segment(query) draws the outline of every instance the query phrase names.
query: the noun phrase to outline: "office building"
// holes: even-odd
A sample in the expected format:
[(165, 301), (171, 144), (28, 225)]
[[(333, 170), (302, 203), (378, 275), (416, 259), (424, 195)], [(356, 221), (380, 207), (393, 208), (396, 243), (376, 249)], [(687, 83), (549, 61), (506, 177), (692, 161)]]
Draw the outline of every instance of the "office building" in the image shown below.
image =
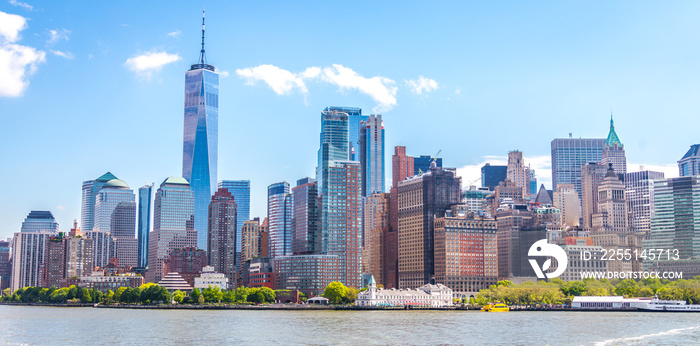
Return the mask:
[(442, 168), (443, 166), (442, 158), (434, 158), (428, 155), (419, 155), (421, 156), (414, 157), (413, 160), (414, 171), (412, 175), (418, 175), (429, 171), (431, 166), (432, 162), (435, 161), (435, 163), (438, 168)]
[(399, 288), (399, 265), (398, 267), (399, 257), (398, 216), (398, 187), (400, 182), (414, 175), (414, 158), (406, 155), (406, 147), (397, 145), (394, 149), (394, 155), (392, 155), (392, 185), (389, 197), (389, 228), (384, 235), (383, 257), (384, 261), (384, 277), (382, 278), (384, 287), (389, 288)]
[(223, 287), (226, 289), (235, 288), (236, 278), (236, 245), (237, 205), (231, 193), (226, 188), (219, 188), (211, 198), (208, 213), (208, 237), (207, 252), (209, 265), (213, 267), (216, 273), (222, 273), (228, 280), (230, 287)]
[(593, 214), (597, 213), (598, 199), (598, 187), (603, 181), (608, 172), (608, 166), (592, 162), (581, 167), (581, 178), (582, 182), (581, 187), (582, 210), (583, 228), (590, 230), (593, 226)]
[(0, 291), (4, 290), (10, 287), (10, 280), (12, 271), (11, 260), (11, 245), (9, 241), (0, 241)]
[(245, 221), (250, 220), (250, 180), (224, 180), (218, 182), (218, 188), (227, 188), (236, 202), (237, 206), (236, 242), (236, 252), (241, 253), (242, 228)]
[(610, 127), (609, 134), (603, 146), (603, 149), (601, 157), (601, 163), (604, 165), (612, 164), (614, 171), (618, 174), (624, 174), (627, 172), (626, 159), (624, 147), (616, 133), (614, 127), (613, 119), (611, 113)]
[(513, 182), (517, 186), (522, 189), (522, 195), (525, 197), (529, 197), (531, 192), (530, 191), (530, 175), (529, 168), (525, 166), (523, 157), (523, 153), (519, 151), (512, 151), (508, 153), (507, 175), (507, 179)]
[(305, 178), (297, 180), (297, 186), (292, 189), (292, 210), (293, 214), (292, 223), (292, 250), (293, 254), (312, 254), (320, 251), (321, 243), (320, 245), (321, 237), (319, 229), (318, 186), (316, 180), (312, 178)]
[(110, 263), (111, 257), (116, 257), (122, 265), (137, 266), (138, 249), (137, 240), (135, 236), (136, 226), (136, 210), (135, 197), (133, 192), (124, 181), (117, 179), (111, 179), (103, 184), (101, 189), (94, 195), (93, 224), (92, 229), (86, 229), (86, 236), (91, 239), (95, 239), (93, 252), (94, 258), (93, 262), (94, 266), (103, 267)]
[(455, 206), (442, 217), (436, 218), (434, 222), (435, 242), (435, 282), (443, 283), (454, 291), (464, 293), (464, 297), (468, 293), (472, 294), (496, 284), (498, 277), (498, 259), (497, 226), (496, 220), (492, 218), (485, 218), (466, 211), (467, 205)]
[(271, 257), (290, 255), (292, 254), (292, 219), (293, 215), (292, 208), (292, 195), (290, 192), (290, 184), (286, 182), (275, 183), (268, 186), (268, 197), (267, 201), (268, 225), (269, 238), (268, 251)]
[(184, 108), (183, 157), (182, 175), (189, 184), (194, 197), (194, 228), (197, 232), (197, 247), (206, 250), (207, 242), (207, 219), (208, 207), (212, 193), (216, 190), (217, 179), (218, 147), (219, 76), (214, 66), (207, 63), (204, 46), (204, 17), (203, 17), (201, 50), (198, 63), (192, 65), (185, 75)]
[(98, 193), (106, 183), (114, 179), (118, 179), (110, 172), (108, 172), (94, 180), (83, 181), (82, 187), (81, 204), (81, 221), (82, 229), (86, 232), (92, 230), (94, 226), (96, 197)]
[(197, 246), (197, 232), (194, 227), (194, 197), (188, 181), (183, 178), (169, 177), (162, 182), (156, 193), (154, 203), (154, 227), (149, 240), (149, 267), (145, 277), (147, 282), (159, 282), (166, 273), (164, 266), (164, 262), (173, 250)]
[(535, 194), (535, 191), (539, 191), (537, 189), (537, 181), (536, 174), (534, 169), (528, 167), (529, 179), (529, 188), (530, 194), (531, 196)]
[(467, 206), (469, 211), (478, 215), (483, 213), (485, 210), (484, 205), (486, 197), (493, 193), (487, 189), (489, 188), (477, 188), (472, 185), (468, 189), (463, 191), (462, 198), (462, 202)]
[(492, 165), (490, 163), (486, 163), (485, 165), (481, 167), (481, 186), (489, 189), (490, 190), (494, 190), (497, 185), (501, 182), (507, 179), (507, 170), (508, 166), (504, 166)]
[[(700, 261), (700, 243), (696, 240), (700, 239), (700, 187), (700, 176), (688, 176), (676, 178), (654, 180), (654, 213), (651, 219), (651, 228), (650, 239), (644, 241), (644, 249), (668, 249), (673, 255), (674, 249), (678, 251), (678, 263), (689, 260)], [(664, 258), (668, 265), (667, 269), (674, 267), (673, 259)]]
[(596, 211), (592, 216), (592, 228), (595, 233), (620, 233), (629, 232), (627, 220), (628, 222), (627, 204), (625, 198), (625, 187), (623, 182), (619, 180), (618, 176), (613, 168), (613, 164), (609, 162), (607, 172), (605, 177), (598, 187), (597, 192), (598, 197)]
[(12, 253), (12, 270), (10, 288), (14, 291), (24, 287), (33, 286), (39, 286), (42, 282), (42, 271), (46, 261), (46, 255), (47, 243), (51, 237), (57, 236), (59, 227), (51, 212), (47, 211), (31, 211), (22, 224), (20, 232), (14, 234)]
[(574, 227), (580, 225), (581, 211), (581, 204), (579, 196), (575, 189), (573, 184), (559, 184), (553, 194), (553, 205), (561, 211), (562, 215), (562, 227)]
[(678, 161), (679, 173), (680, 177), (700, 175), (700, 144), (692, 145), (686, 154)]
[[(521, 239), (522, 232), (533, 224), (532, 220), (533, 216), (531, 211), (517, 206), (511, 206), (500, 211), (496, 214), (497, 226), (498, 266), (498, 275), (499, 279), (506, 279), (516, 277), (529, 276), (524, 273), (524, 266), (531, 266), (527, 260), (523, 261), (523, 257), (521, 253), (521, 243), (524, 244), (531, 239)], [(546, 230), (542, 237), (535, 240), (546, 239)], [(526, 246), (531, 246), (533, 242)]]
[(627, 202), (627, 207), (630, 214), (630, 226), (633, 231), (638, 232), (643, 232), (648, 240), (651, 228), (651, 218), (654, 212), (654, 180), (664, 179), (664, 172), (646, 171), (626, 173), (624, 178), (625, 190), (625, 198)]
[(137, 266), (145, 269), (148, 265), (148, 245), (151, 228), (151, 217), (153, 188), (153, 184), (148, 184), (138, 189), (138, 223), (137, 227), (138, 249), (138, 253)]
[(439, 168), (434, 162), (429, 171), (402, 181), (398, 185), (399, 286), (401, 288), (419, 287), (429, 282), (431, 277), (434, 273), (434, 219), (436, 215), (444, 215), (445, 211), (453, 205), (459, 203), (461, 198), (461, 178), (456, 176), (455, 170)]
[(602, 159), (602, 152), (606, 139), (593, 139), (573, 138), (560, 138), (554, 139), (551, 143), (552, 177), (552, 187), (555, 191), (559, 183), (572, 184), (579, 196), (582, 196), (582, 166), (592, 162), (595, 163), (600, 163)]
[(385, 164), (384, 127), (381, 115), (370, 114), (366, 121), (361, 121), (360, 126), (359, 142), (360, 150), (359, 159), (362, 169), (362, 186), (363, 196), (366, 197), (374, 193), (380, 193), (385, 191)]

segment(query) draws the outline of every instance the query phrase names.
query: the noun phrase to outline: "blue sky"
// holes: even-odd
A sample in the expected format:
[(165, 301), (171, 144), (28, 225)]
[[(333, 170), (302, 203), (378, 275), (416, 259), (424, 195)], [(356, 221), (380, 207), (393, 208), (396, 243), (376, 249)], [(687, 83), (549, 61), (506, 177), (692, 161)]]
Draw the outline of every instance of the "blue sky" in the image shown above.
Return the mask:
[(543, 183), (550, 185), (549, 157), (553, 137), (606, 137), (611, 109), (632, 172), (642, 165), (677, 175), (675, 164), (691, 144), (698, 143), (700, 3), (679, 1), (667, 3), (638, 1), (598, 2), (401, 2), (241, 2), (70, 2), (0, 0), (0, 179), (4, 183), (0, 195), (0, 238), (12, 236), (30, 210), (51, 210), (65, 231), (80, 214), (80, 183), (110, 171), (136, 189), (148, 182), (159, 184), (168, 176), (181, 176), (184, 73), (198, 58), (202, 6), (207, 8), (207, 59), (220, 70), (219, 179), (248, 179), (252, 180), (251, 216), (266, 215), (266, 186), (284, 180), (294, 184), (297, 179), (314, 175), (321, 109), (329, 105), (361, 107), (365, 113), (382, 112), (385, 123), (388, 155), (395, 145), (405, 145), (410, 155), (441, 153), (446, 166), (459, 168), (465, 185), (478, 177), (478, 167), (485, 162), (501, 163), (509, 150), (521, 149)]

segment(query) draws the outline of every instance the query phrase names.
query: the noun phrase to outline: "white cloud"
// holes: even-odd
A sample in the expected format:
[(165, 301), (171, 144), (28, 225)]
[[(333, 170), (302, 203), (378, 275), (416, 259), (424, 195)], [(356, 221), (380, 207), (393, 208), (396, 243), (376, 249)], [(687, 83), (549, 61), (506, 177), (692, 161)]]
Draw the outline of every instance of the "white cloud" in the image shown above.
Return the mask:
[(179, 37), (181, 33), (180, 29), (175, 31), (171, 32), (167, 34), (169, 36), (175, 38), (179, 38)]
[(67, 59), (74, 59), (74, 57), (72, 53), (70, 52), (66, 52), (55, 50), (50, 50), (51, 53), (57, 56)]
[(22, 7), (30, 11), (34, 10), (33, 9), (33, 6), (29, 4), (24, 2), (20, 2), (16, 0), (8, 0), (9, 4), (16, 6)]
[(72, 32), (70, 30), (64, 29), (55, 30), (51, 29), (52, 30), (48, 30), (49, 34), (49, 39), (47, 40), (47, 44), (49, 45), (53, 45), (60, 41), (64, 40), (66, 41), (70, 40), (68, 35)]
[(166, 52), (149, 52), (144, 54), (143, 54), (127, 59), (124, 65), (138, 75), (148, 78), (150, 78), (152, 73), (160, 70), (163, 66), (177, 61), (182, 58), (176, 54), (169, 54)]
[(224, 78), (229, 77), (230, 73), (227, 71), (223, 71), (223, 70), (221, 71), (217, 71), (223, 79)]
[[(483, 156), (478, 164), (466, 165), (457, 169), (457, 174), (462, 177), (462, 183), (465, 188), (471, 185), (481, 186), (480, 178), (481, 176), (481, 167), (488, 163), (492, 165), (507, 165), (507, 156)], [(531, 156), (533, 157), (524, 156), (524, 163), (530, 166), (530, 168), (535, 170), (538, 187), (543, 184), (549, 189), (551, 189), (551, 157), (545, 155), (543, 156)]]
[(413, 93), (419, 95), (433, 91), (438, 88), (438, 84), (435, 80), (425, 77), (421, 75), (417, 80), (405, 80), (406, 84)]
[(273, 91), (279, 95), (291, 94), (297, 88), (303, 94), (307, 94), (308, 90), (304, 81), (314, 78), (320, 74), (320, 68), (316, 67), (310, 67), (300, 73), (293, 73), (289, 71), (273, 65), (264, 64), (253, 68), (236, 69), (236, 74), (240, 77), (246, 80), (246, 85), (254, 85), (258, 81), (264, 81)]
[(5, 13), (0, 11), (0, 97), (20, 97), (29, 85), (28, 77), (36, 71), (39, 64), (45, 61), (45, 52), (37, 50), (34, 48), (17, 44), (16, 43), (20, 38), (19, 32), (26, 28), (26, 19), (21, 16)]
[(323, 69), (322, 79), (332, 84), (339, 86), (341, 90), (350, 89), (355, 89), (373, 98), (379, 104), (374, 109), (375, 112), (382, 112), (390, 110), (397, 104), (396, 94), (397, 90), (396, 83), (392, 80), (388, 78), (377, 76), (370, 78), (363, 77), (351, 69), (338, 64), (333, 64), (332, 67), (327, 67)]
[(62, 205), (58, 205), (60, 206), (56, 206), (56, 209), (63, 211), (67, 210), (67, 207)]

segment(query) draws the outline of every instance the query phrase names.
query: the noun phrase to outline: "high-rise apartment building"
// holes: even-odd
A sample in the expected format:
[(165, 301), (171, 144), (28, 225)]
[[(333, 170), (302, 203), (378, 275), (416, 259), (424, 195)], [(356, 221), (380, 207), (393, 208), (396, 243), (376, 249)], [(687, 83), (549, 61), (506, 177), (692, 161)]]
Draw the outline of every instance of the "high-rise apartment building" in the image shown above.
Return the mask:
[(364, 274), (368, 273), (374, 276), (376, 282), (383, 285), (385, 281), (385, 275), (384, 271), (386, 266), (384, 256), (384, 246), (386, 235), (389, 229), (389, 219), (390, 197), (390, 193), (375, 193), (365, 198), (363, 228), (362, 247), (362, 268), (361, 272)]
[(318, 206), (319, 198), (318, 194), (317, 183), (315, 179), (309, 177), (297, 180), (297, 186), (292, 189), (293, 218), (292, 219), (292, 254), (310, 254), (319, 252), (321, 237), (319, 230), (319, 210)]
[(49, 237), (46, 246), (45, 261), (43, 269), (43, 276), (40, 281), (39, 286), (44, 287), (61, 287), (61, 281), (65, 279), (65, 233), (60, 232), (55, 236)]
[(556, 138), (551, 143), (552, 177), (552, 189), (556, 190), (558, 184), (564, 183), (573, 185), (577, 193), (582, 197), (582, 166), (592, 162), (595, 163), (600, 163), (602, 159), (602, 152), (606, 139), (562, 138)]
[(363, 115), (361, 108), (353, 107), (342, 107), (333, 106), (329, 107), (326, 107), (323, 112), (334, 113), (343, 113), (347, 115), (348, 134), (347, 157), (345, 160), (360, 161), (360, 133), (361, 123), (367, 121), (369, 117), (367, 115)]
[(214, 272), (221, 273), (228, 279), (228, 289), (236, 287), (236, 245), (237, 205), (231, 193), (226, 188), (219, 188), (211, 198), (208, 214), (208, 240), (207, 253), (210, 266), (214, 266)]
[(492, 165), (490, 163), (486, 163), (485, 165), (481, 167), (481, 186), (484, 187), (489, 188), (489, 190), (493, 190), (501, 182), (507, 179), (507, 170), (508, 166), (504, 166)]
[(256, 217), (252, 220), (249, 220), (244, 223), (242, 230), (242, 241), (241, 262), (244, 262), (256, 257), (267, 257), (267, 246), (263, 246), (262, 237), (263, 233), (267, 234), (267, 218), (261, 225), (260, 219)]
[(590, 230), (593, 226), (593, 214), (597, 213), (598, 199), (598, 187), (603, 181), (608, 171), (608, 166), (597, 163), (590, 163), (581, 167), (581, 194), (583, 227)]
[(197, 232), (194, 227), (194, 206), (195, 202), (193, 193), (188, 181), (183, 178), (169, 177), (163, 181), (156, 193), (154, 204), (154, 227), (149, 240), (149, 267), (145, 277), (147, 282), (159, 282), (165, 274), (164, 262), (173, 250), (197, 246)]
[(57, 235), (59, 226), (51, 212), (47, 211), (31, 211), (22, 224), (20, 232), (14, 234), (12, 253), (12, 273), (10, 286), (13, 292), (23, 287), (34, 286), (39, 286), (42, 282), (42, 268), (46, 262), (46, 255), (47, 243), (50, 238)]
[(465, 212), (466, 205), (461, 212), (458, 207), (454, 207), (443, 216), (435, 219), (435, 247), (434, 251), (435, 261), (435, 281), (450, 287), (454, 292), (465, 293), (477, 292), (496, 284), (498, 277), (498, 264), (497, 225), (495, 219), (481, 217), (472, 213)]
[(292, 218), (293, 214), (292, 209), (292, 195), (290, 191), (290, 184), (286, 182), (275, 183), (268, 186), (268, 197), (267, 201), (269, 241), (268, 250), (270, 257), (283, 256), (292, 254)]
[(218, 182), (218, 188), (226, 188), (231, 194), (236, 202), (237, 206), (236, 242), (236, 252), (240, 254), (241, 250), (242, 231), (243, 223), (250, 220), (250, 180), (223, 180)]
[(377, 115), (371, 114), (366, 121), (361, 121), (359, 130), (360, 132), (359, 140), (360, 152), (359, 158), (362, 168), (362, 189), (364, 198), (374, 193), (380, 193), (385, 191), (385, 164), (384, 127), (381, 115)]
[(138, 253), (137, 266), (145, 269), (148, 265), (148, 245), (151, 228), (151, 217), (153, 188), (153, 184), (148, 184), (138, 189), (138, 223), (137, 227), (138, 249)]
[(604, 165), (612, 164), (614, 171), (618, 174), (624, 174), (627, 172), (626, 159), (624, 147), (615, 131), (613, 120), (611, 114), (610, 126), (610, 130), (607, 138), (603, 146), (603, 149), (601, 157), (601, 163)]
[(679, 172), (679, 176), (683, 177), (686, 176), (691, 176), (700, 175), (700, 144), (692, 145), (688, 151), (678, 162)]
[(626, 173), (624, 178), (625, 190), (625, 198), (627, 202), (627, 207), (630, 214), (630, 226), (633, 231), (638, 232), (643, 232), (648, 240), (651, 228), (651, 221), (654, 211), (654, 180), (664, 179), (664, 172), (646, 171)]
[(434, 220), (437, 215), (444, 215), (446, 210), (455, 204), (459, 204), (461, 197), (461, 178), (457, 177), (454, 169), (446, 169), (440, 168), (434, 163), (429, 171), (402, 181), (398, 184), (398, 219), (399, 261), (399, 288), (412, 288), (419, 287), (429, 282), (431, 277), (434, 273)]
[(592, 228), (594, 232), (601, 233), (623, 233), (629, 231), (628, 222), (627, 203), (625, 199), (625, 185), (619, 178), (613, 168), (613, 164), (609, 162), (607, 172), (602, 182), (598, 185), (597, 194), (598, 197), (596, 211), (592, 216)]
[(394, 149), (394, 155), (392, 155), (392, 187), (398, 187), (398, 183), (409, 177), (415, 175), (414, 162), (414, 158), (410, 156), (406, 155), (406, 146), (396, 146)]
[(65, 239), (65, 278), (80, 277), (91, 275), (94, 268), (93, 265), (94, 258), (93, 253), (94, 249), (93, 240), (88, 238), (84, 237), (80, 229), (78, 229), (77, 220)]
[(530, 190), (530, 173), (529, 168), (525, 166), (525, 163), (523, 157), (523, 153), (519, 151), (512, 151), (508, 153), (507, 178), (514, 183), (523, 190), (522, 193), (523, 196), (529, 197), (531, 193)]
[(197, 246), (206, 250), (207, 242), (207, 217), (209, 201), (217, 183), (218, 141), (219, 75), (216, 71), (214, 66), (207, 63), (204, 46), (204, 18), (203, 16), (201, 49), (198, 63), (192, 65), (185, 75), (184, 108), (183, 161), (182, 175), (189, 183), (195, 199), (194, 212), (194, 229), (198, 232)]

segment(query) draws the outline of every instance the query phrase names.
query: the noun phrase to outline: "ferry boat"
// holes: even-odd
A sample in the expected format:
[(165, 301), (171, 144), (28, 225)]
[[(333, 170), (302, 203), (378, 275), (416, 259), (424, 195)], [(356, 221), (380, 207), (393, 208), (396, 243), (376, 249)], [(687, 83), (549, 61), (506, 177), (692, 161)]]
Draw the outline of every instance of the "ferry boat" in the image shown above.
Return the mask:
[(509, 306), (503, 303), (489, 303), (482, 307), (481, 311), (486, 312), (508, 312), (509, 310)]
[(694, 304), (686, 304), (686, 301), (680, 300), (660, 300), (656, 296), (645, 306), (636, 308), (640, 311), (663, 312), (700, 312), (700, 305)]

